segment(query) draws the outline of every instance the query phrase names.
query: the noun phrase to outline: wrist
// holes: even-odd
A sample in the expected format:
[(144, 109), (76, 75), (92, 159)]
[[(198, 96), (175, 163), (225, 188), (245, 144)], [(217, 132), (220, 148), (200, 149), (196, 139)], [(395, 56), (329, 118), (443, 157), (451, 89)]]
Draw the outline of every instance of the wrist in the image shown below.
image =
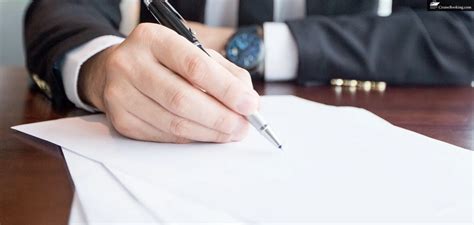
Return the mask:
[(247, 70), (251, 75), (253, 79), (262, 79), (264, 72), (265, 49), (263, 41), (264, 40), (262, 27), (257, 25), (242, 27), (228, 40), (225, 49), (225, 55), (228, 60), (240, 67)]
[(216, 46), (216, 51), (222, 53), (226, 52), (225, 51), (225, 48), (229, 40), (236, 32), (236, 30), (231, 28), (220, 28), (218, 29), (223, 29), (218, 33), (220, 34), (219, 36), (221, 37), (217, 47)]
[(118, 45), (114, 45), (98, 53), (92, 57), (87, 60), (82, 66), (80, 70), (78, 81), (78, 88), (79, 96), (83, 102), (92, 106), (100, 110), (100, 111), (104, 111), (103, 94), (106, 78), (105, 62), (110, 54)]
[(203, 38), (197, 37), (203, 42), (202, 44), (207, 48), (213, 49), (214, 50), (222, 54), (225, 52), (225, 48), (229, 39), (235, 34), (236, 30), (232, 28), (211, 28), (209, 31), (208, 35), (203, 36)]

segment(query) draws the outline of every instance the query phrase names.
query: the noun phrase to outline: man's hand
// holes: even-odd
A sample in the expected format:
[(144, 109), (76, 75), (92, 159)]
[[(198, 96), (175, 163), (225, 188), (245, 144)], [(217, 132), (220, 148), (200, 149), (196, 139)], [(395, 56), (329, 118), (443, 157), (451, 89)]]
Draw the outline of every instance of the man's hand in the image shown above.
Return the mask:
[(256, 112), (259, 104), (259, 96), (253, 89), (249, 73), (227, 61), (215, 51), (210, 50), (211, 58), (187, 40), (168, 28), (155, 24), (140, 24), (122, 44), (110, 48), (89, 59), (81, 70), (79, 85), (81, 98), (105, 113), (117, 131), (123, 135), (134, 139), (161, 142), (183, 143), (192, 141), (209, 142), (224, 142), (237, 141), (245, 138), (249, 125), (243, 116)]

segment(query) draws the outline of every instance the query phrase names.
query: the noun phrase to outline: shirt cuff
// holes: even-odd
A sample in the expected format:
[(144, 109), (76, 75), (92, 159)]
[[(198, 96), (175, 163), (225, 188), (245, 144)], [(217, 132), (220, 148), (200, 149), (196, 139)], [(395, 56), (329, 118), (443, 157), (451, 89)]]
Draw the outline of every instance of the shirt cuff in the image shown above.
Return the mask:
[(78, 90), (78, 80), (81, 67), (88, 59), (107, 48), (120, 43), (124, 41), (124, 38), (116, 36), (111, 35), (107, 35), (98, 37), (66, 53), (64, 60), (64, 63), (61, 68), (61, 72), (62, 76), (63, 84), (67, 98), (79, 108), (81, 108), (91, 112), (97, 111), (96, 109), (84, 103), (80, 98)]
[(264, 25), (264, 34), (265, 56), (265, 81), (286, 81), (295, 79), (297, 77), (298, 61), (298, 50), (296, 42), (289, 29), (285, 23), (267, 22)]

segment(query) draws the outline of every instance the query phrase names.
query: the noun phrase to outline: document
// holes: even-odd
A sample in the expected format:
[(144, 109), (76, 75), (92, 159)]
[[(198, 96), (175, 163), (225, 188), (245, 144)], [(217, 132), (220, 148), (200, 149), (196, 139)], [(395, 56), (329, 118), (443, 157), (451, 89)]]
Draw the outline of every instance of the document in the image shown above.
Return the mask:
[[(448, 224), (472, 224), (473, 208), (473, 152), (394, 126), (377, 116), (365, 110), (351, 107), (337, 107), (320, 104), (292, 96), (264, 96), (262, 100), (262, 113), (270, 121), (271, 125), (284, 142), (284, 151), (277, 150), (253, 129), (243, 142), (224, 144), (209, 144), (201, 143), (181, 145), (134, 141), (123, 137), (116, 133), (103, 115), (94, 115), (18, 126), (14, 129), (51, 142), (63, 147), (80, 202), (90, 223), (136, 222), (163, 224), (382, 224), (414, 224), (425, 223)], [(112, 212), (129, 211), (115, 218)], [(117, 199), (112, 203), (106, 203), (111, 199)], [(90, 175), (97, 178), (84, 179)]]
[(74, 204), (72, 208), (69, 225), (82, 225), (107, 224), (126, 225), (157, 224), (155, 219), (143, 206), (140, 202), (134, 199), (134, 195), (119, 182), (116, 177), (99, 162), (92, 160), (64, 148), (63, 153), (67, 163), (75, 188)]

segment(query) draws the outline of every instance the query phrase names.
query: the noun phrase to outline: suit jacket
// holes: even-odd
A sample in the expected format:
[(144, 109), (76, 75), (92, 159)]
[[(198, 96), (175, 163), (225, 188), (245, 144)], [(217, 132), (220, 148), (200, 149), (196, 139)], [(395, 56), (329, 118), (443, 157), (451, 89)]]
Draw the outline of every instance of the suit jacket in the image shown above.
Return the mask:
[[(293, 21), (286, 21), (298, 46), (299, 61), (297, 82), (301, 84), (326, 83), (333, 78), (384, 81), (391, 85), (469, 85), (473, 79), (473, 55), (474, 37), (472, 12), (426, 12), (426, 0), (393, 0), (393, 14), (388, 17), (380, 17), (376, 15), (378, 0), (307, 0), (307, 18)], [(62, 84), (60, 69), (61, 60), (68, 51), (97, 37), (104, 35), (124, 36), (118, 30), (121, 19), (119, 4), (121, 0), (34, 0), (28, 8), (24, 22), (24, 38), (28, 68), (36, 84), (47, 95), (53, 99), (54, 105), (63, 105), (68, 102)], [(200, 22), (204, 21), (205, 0), (169, 0), (186, 19)], [(258, 11), (254, 10), (245, 18), (240, 20), (242, 25), (264, 23), (269, 18), (263, 18)], [(140, 18), (142, 22), (155, 22), (142, 4), (142, 9)], [(265, 2), (270, 0), (255, 0), (255, 7)]]

